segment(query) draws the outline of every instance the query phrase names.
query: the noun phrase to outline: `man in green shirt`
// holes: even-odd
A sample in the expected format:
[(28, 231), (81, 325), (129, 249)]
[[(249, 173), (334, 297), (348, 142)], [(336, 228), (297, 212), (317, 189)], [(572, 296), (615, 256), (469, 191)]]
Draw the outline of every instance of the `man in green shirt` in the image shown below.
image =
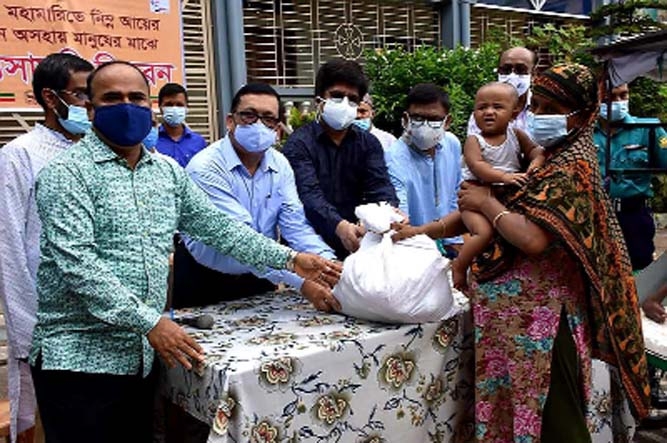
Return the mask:
[[(650, 129), (645, 127), (625, 128), (612, 128), (608, 123), (607, 96), (601, 106), (600, 113), (594, 132), (594, 141), (598, 150), (600, 169), (603, 178), (608, 179), (608, 190), (620, 225), (622, 229), (634, 270), (641, 270), (653, 261), (655, 225), (648, 203), (653, 194), (650, 174), (611, 176), (607, 178), (606, 168), (606, 152), (607, 134), (611, 135), (610, 168), (649, 168), (649, 150), (653, 148), (657, 154), (658, 167), (667, 168), (667, 134), (663, 128), (656, 128), (656, 147), (649, 146), (649, 137)], [(611, 121), (629, 123), (653, 123), (659, 120), (652, 118), (637, 118), (629, 114), (629, 89), (626, 83), (611, 90)]]
[(40, 265), (37, 280), (39, 304), (30, 357), (38, 404), (48, 442), (85, 443), (152, 442), (152, 402), (155, 386), (154, 355), (156, 351), (169, 367), (179, 364), (188, 369), (204, 360), (201, 347), (178, 324), (161, 315), (166, 303), (168, 262), (174, 232), (178, 230), (243, 262), (261, 268), (289, 269), (306, 278), (319, 279), (332, 286), (338, 279), (340, 266), (318, 256), (295, 252), (261, 235), (217, 210), (177, 163), (162, 156), (151, 155), (141, 143), (152, 127), (148, 82), (141, 72), (130, 63), (115, 61), (99, 66), (87, 80), (88, 108), (94, 129), (44, 169), (37, 180), (36, 201), (42, 225)]

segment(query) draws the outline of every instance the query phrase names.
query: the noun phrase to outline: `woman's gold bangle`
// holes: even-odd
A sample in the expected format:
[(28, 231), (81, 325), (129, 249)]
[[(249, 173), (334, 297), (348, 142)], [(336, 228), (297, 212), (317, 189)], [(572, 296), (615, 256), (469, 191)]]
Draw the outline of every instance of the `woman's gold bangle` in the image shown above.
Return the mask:
[(497, 224), (502, 217), (511, 213), (509, 210), (502, 210), (494, 217), (492, 221), (492, 225), (494, 229), (497, 229)]

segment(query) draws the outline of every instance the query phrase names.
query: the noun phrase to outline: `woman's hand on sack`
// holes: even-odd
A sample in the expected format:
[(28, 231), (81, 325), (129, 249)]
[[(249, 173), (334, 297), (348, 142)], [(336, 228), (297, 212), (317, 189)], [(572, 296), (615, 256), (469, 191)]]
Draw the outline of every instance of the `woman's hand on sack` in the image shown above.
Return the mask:
[(331, 290), (328, 286), (324, 285), (317, 281), (309, 280), (304, 280), (303, 284), (301, 288), (301, 293), (305, 298), (311, 302), (316, 309), (325, 312), (340, 312), (342, 308), (340, 304), (333, 294)]
[(454, 288), (464, 293), (466, 293), (468, 289), (467, 273), (467, 269), (461, 265), (460, 260), (454, 259), (452, 262), (452, 268), (451, 266), (453, 284)]
[(336, 234), (340, 239), (344, 247), (350, 252), (356, 252), (359, 248), (361, 239), (365, 233), (364, 227), (360, 225), (352, 223), (346, 220), (342, 220), (336, 227)]
[(342, 263), (329, 260), (314, 254), (301, 252), (296, 255), (294, 262), (294, 269), (297, 274), (305, 279), (317, 281), (330, 287), (335, 286), (340, 278), (342, 270)]
[(390, 228), (396, 232), (392, 236), (392, 241), (396, 242), (419, 235), (424, 233), (423, 226), (412, 226), (408, 224), (400, 223), (396, 222), (391, 224)]
[(464, 181), (461, 185), (461, 189), (458, 194), (458, 202), (459, 210), (461, 211), (470, 210), (468, 211), (482, 212), (481, 208), (489, 199), (493, 198), (489, 187), (487, 186)]

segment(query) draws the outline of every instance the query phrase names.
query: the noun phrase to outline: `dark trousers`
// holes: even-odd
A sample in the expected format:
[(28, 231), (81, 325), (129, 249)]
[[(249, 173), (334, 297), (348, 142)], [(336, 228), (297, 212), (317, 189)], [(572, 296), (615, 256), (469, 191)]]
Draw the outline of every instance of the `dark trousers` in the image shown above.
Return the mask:
[(96, 374), (58, 370), (45, 370), (41, 368), (41, 360), (31, 368), (39, 410), (44, 430), (46, 443), (152, 443), (154, 400), (157, 377), (155, 368), (146, 379), (139, 375), (122, 375)]
[(173, 272), (172, 307), (177, 309), (187, 307), (210, 305), (276, 290), (275, 285), (268, 280), (259, 278), (251, 274), (234, 275), (221, 273), (202, 265), (195, 260), (189, 252), (182, 241), (178, 241), (175, 246), (173, 262)]
[(648, 207), (644, 206), (633, 210), (622, 210), (616, 213), (628, 250), (632, 264), (633, 270), (641, 270), (648, 266), (653, 260), (653, 254), (655, 250), (654, 243), (654, 238), (656, 229), (654, 220), (651, 211)]
[(557, 335), (553, 345), (551, 369), (551, 378), (549, 390), (543, 412), (541, 439), (542, 443), (591, 443), (591, 437), (586, 424), (579, 372), (579, 358), (571, 331), (567, 322), (566, 312), (562, 309)]

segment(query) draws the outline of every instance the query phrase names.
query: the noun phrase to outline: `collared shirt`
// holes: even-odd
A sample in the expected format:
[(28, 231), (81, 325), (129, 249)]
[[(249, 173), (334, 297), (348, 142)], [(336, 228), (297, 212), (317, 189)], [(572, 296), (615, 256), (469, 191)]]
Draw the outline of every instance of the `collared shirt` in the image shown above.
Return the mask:
[[(401, 137), (385, 152), (385, 156), (391, 180), (399, 200), (399, 208), (409, 216), (411, 225), (417, 226), (437, 220), (453, 211), (458, 210), (457, 197), (461, 182), (461, 159), (462, 153), (461, 144), (454, 134), (447, 131), (441, 141), (436, 147), (434, 156), (429, 156), (414, 148), (409, 147)], [(459, 244), (463, 242), (461, 237), (452, 237), (444, 241), (445, 244)]]
[(37, 277), (39, 306), (30, 359), (33, 365), (41, 352), (43, 369), (115, 374), (136, 374), (142, 367), (144, 376), (150, 371), (154, 354), (145, 335), (158, 323), (166, 302), (168, 262), (174, 232), (180, 231), (256, 267), (284, 267), (290, 250), (262, 236), (218, 210), (173, 160), (144, 152), (133, 170), (91, 131), (84, 138), (44, 168), (37, 179), (37, 206), (42, 223), (41, 254)]
[(334, 250), (339, 258), (343, 258), (349, 254), (335, 233), (337, 225), (344, 219), (353, 223), (357, 221), (354, 211), (358, 205), (385, 201), (396, 206), (398, 201), (388, 176), (382, 148), (377, 138), (353, 125), (348, 130), (340, 146), (336, 145), (318, 122), (314, 121), (299, 128), (288, 139), (283, 148), (283, 152), (289, 161), (295, 173), (297, 188), (308, 219), (317, 232)]
[[(638, 128), (617, 128), (611, 138), (611, 155), (610, 168), (649, 168), (649, 140), (650, 128), (636, 127)], [(641, 175), (621, 175), (611, 178), (609, 192), (610, 198), (650, 197), (654, 195), (651, 186), (651, 175), (647, 174)], [(600, 128), (599, 123), (596, 123), (593, 137), (598, 153), (600, 169), (603, 179), (606, 174), (605, 162), (606, 158), (606, 145), (607, 141), (605, 132)], [(662, 128), (657, 128), (655, 133), (658, 157), (658, 167), (667, 168), (667, 132)], [(654, 118), (637, 118), (626, 114), (623, 123), (655, 123), (660, 121)]]
[[(515, 119), (511, 120), (508, 127), (510, 128), (519, 129), (525, 132), (528, 136), (532, 137), (528, 124), (528, 120), (530, 113), (530, 102), (532, 94), (529, 90), (525, 106), (517, 116)], [(471, 113), (468, 123), (467, 136), (477, 134), (481, 134), (481, 130), (478, 127), (474, 118), (474, 113)]]
[[(197, 185), (206, 193), (215, 206), (235, 219), (242, 222), (263, 235), (276, 240), (279, 228), (280, 235), (294, 250), (314, 253), (329, 258), (334, 258), (333, 250), (316, 234), (306, 219), (303, 207), (298, 197), (293, 172), (286, 158), (274, 148), (266, 151), (256, 171), (252, 176), (242, 163), (227, 136), (196, 155), (185, 170)], [(199, 242), (187, 239), (186, 246), (197, 261), (210, 268), (228, 274), (252, 273), (261, 278), (265, 278), (274, 283), (284, 282), (300, 290), (304, 279), (295, 274), (285, 271), (272, 270), (268, 272), (261, 272), (255, 268), (240, 263), (235, 259)]]
[(185, 167), (194, 155), (206, 147), (207, 144), (204, 138), (199, 134), (194, 132), (186, 125), (183, 126), (184, 131), (181, 137), (176, 142), (171, 138), (167, 132), (163, 124), (161, 124), (158, 131), (158, 140), (156, 146), (156, 150), (161, 153), (175, 159), (180, 166)]
[(373, 124), (369, 132), (373, 135), (378, 139), (383, 149), (388, 149), (398, 139), (394, 135), (386, 131), (382, 130), (378, 128)]
[(36, 177), (40, 170), (56, 156), (71, 146), (72, 142), (63, 135), (38, 123), (31, 131), (15, 139), (0, 149), (0, 240), (0, 296), (4, 305), (4, 313), (7, 329), (10, 351), (15, 358), (26, 358), (29, 354), (36, 317), (37, 305), (36, 276), (39, 259), (39, 239), (41, 225), (37, 212), (34, 190)]

